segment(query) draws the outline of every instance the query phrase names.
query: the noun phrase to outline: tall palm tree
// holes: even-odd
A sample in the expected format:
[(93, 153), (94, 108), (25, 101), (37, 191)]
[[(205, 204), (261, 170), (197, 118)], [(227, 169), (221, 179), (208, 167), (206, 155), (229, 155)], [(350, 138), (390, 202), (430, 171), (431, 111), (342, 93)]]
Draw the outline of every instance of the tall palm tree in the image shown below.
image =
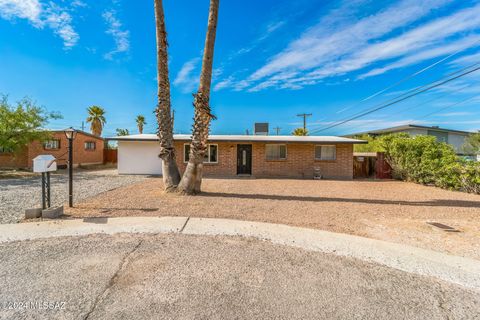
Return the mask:
[(145, 123), (146, 125), (145, 117), (142, 115), (138, 115), (136, 118), (136, 122), (138, 130), (140, 134), (143, 134), (143, 130)]
[(210, 5), (207, 31), (202, 62), (202, 67), (198, 92), (194, 96), (194, 124), (192, 130), (192, 140), (190, 146), (190, 150), (189, 161), (181, 181), (178, 186), (178, 192), (186, 194), (194, 194), (200, 192), (203, 172), (203, 161), (207, 148), (207, 144), (209, 132), (210, 120), (215, 118), (211, 113), (209, 102), (213, 63), (214, 49), (218, 16), (219, 0), (210, 0)]
[(102, 107), (94, 105), (88, 108), (87, 107), (88, 116), (86, 120), (90, 125), (90, 129), (91, 133), (97, 136), (101, 136), (102, 131), (104, 126), (106, 122), (105, 113), (106, 113), (104, 109)]
[(176, 161), (175, 149), (173, 142), (173, 125), (171, 115), (170, 84), (169, 80), (168, 67), (167, 37), (162, 0), (154, 0), (156, 27), (157, 59), (158, 97), (158, 103), (155, 111), (158, 124), (157, 134), (160, 142), (160, 152), (159, 156), (162, 160), (163, 181), (165, 190), (169, 192), (175, 190), (180, 180), (180, 175)]

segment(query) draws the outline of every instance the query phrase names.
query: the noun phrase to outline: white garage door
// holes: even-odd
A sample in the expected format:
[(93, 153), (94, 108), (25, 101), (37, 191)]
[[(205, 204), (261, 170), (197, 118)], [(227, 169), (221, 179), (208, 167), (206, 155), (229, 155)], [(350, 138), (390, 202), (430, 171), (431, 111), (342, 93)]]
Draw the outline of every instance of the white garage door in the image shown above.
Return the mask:
[(157, 141), (118, 141), (118, 170), (119, 174), (151, 174), (158, 175), (162, 174), (162, 161), (158, 156), (160, 147)]

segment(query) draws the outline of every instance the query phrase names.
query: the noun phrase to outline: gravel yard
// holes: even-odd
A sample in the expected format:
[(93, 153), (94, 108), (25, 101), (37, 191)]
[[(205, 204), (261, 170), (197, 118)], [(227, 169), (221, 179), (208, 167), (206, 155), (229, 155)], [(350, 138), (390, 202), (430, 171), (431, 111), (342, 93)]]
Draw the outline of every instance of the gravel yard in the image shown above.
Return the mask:
[[(0, 180), (0, 223), (15, 223), (21, 220), (24, 216), (24, 210), (28, 208), (41, 207), (41, 177), (39, 173), (38, 175), (29, 177)], [(110, 169), (106, 170), (97, 170), (93, 171), (81, 170), (74, 171), (74, 202), (79, 201), (96, 195), (103, 192), (144, 180), (146, 176), (121, 176), (117, 174), (116, 170)], [(51, 176), (51, 189), (52, 205), (61, 205), (68, 201), (68, 176), (66, 171), (60, 171)]]
[[(79, 217), (92, 216), (182, 216), (224, 218), (279, 223), (351, 234), (416, 246), (462, 256), (480, 259), (480, 196), (397, 181), (371, 181), (363, 180), (347, 181), (271, 179), (205, 179), (203, 183), (203, 193), (197, 196), (187, 197), (163, 193), (163, 187), (161, 178), (148, 178), (141, 182), (104, 193), (78, 204), (77, 208), (66, 210), (70, 215)], [(447, 232), (426, 222), (438, 222), (452, 227), (461, 232)]]

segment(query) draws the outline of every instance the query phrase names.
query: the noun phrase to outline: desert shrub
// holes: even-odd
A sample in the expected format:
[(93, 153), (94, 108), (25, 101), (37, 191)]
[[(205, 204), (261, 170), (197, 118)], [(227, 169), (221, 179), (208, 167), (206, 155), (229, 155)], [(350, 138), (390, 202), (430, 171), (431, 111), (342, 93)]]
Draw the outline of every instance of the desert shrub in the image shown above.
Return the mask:
[(480, 163), (465, 161), (458, 158), (452, 146), (445, 143), (437, 142), (435, 137), (429, 136), (412, 136), (402, 133), (384, 136), (379, 139), (383, 149), (384, 149), (386, 158), (392, 168), (394, 177), (398, 179), (424, 184), (433, 185), (447, 189), (458, 190), (475, 193), (480, 193)]

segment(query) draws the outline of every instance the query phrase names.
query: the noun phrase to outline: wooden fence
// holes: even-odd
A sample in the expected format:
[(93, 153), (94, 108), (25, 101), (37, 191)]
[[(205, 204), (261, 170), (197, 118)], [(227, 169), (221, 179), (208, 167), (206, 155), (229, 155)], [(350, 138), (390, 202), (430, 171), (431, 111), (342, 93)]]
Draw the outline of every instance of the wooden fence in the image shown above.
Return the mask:
[(364, 178), (387, 179), (392, 179), (391, 169), (390, 165), (386, 162), (385, 158), (384, 153), (354, 153), (354, 178)]
[(104, 163), (117, 163), (118, 159), (118, 154), (117, 149), (104, 149)]

